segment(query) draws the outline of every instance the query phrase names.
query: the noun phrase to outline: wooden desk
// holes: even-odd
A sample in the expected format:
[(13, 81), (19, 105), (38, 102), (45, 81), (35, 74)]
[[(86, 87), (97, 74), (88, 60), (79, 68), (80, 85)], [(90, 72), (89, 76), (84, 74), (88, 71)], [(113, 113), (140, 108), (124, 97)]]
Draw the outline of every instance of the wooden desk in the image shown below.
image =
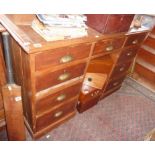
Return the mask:
[[(33, 15), (0, 15), (0, 21), (7, 30), (12, 36), (11, 42), (15, 75), (16, 83), (22, 86), (22, 95), (23, 99), (25, 120), (27, 127), (34, 138), (36, 138), (42, 135), (71, 118), (76, 114), (76, 106), (80, 112), (82, 112), (94, 105), (94, 101), (97, 105), (98, 100), (102, 99), (110, 94), (120, 88), (123, 81), (139, 46), (145, 37), (147, 32), (140, 33), (136, 34), (122, 33), (117, 34), (103, 35), (88, 27), (88, 36), (80, 38), (59, 41), (47, 42), (32, 29), (31, 26), (32, 20), (36, 17)], [(102, 89), (90, 89), (91, 91), (85, 96), (86, 100), (81, 100), (82, 85), (86, 72), (91, 73), (99, 73), (104, 74), (107, 78), (103, 84)]]

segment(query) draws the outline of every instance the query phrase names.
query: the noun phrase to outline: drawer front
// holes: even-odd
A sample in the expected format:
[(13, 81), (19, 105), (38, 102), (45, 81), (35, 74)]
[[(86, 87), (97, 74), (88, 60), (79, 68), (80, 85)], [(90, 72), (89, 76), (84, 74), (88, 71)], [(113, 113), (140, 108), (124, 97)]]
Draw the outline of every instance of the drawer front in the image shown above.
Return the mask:
[(138, 50), (138, 48), (136, 45), (135, 47), (131, 47), (126, 49), (123, 49), (121, 53), (119, 58), (118, 59), (118, 63), (125, 62), (126, 61), (130, 61), (135, 57)]
[(76, 60), (83, 59), (88, 57), (90, 52), (91, 44), (82, 44), (77, 46), (71, 47), (67, 47), (55, 49), (49, 52), (42, 53), (38, 54), (36, 54), (35, 59), (35, 66), (36, 70), (38, 70), (46, 68), (50, 66), (53, 66), (60, 65), (72, 62)]
[(53, 86), (67, 81), (80, 76), (83, 75), (86, 65), (86, 63), (81, 63), (83, 64), (79, 64), (74, 66), (68, 67), (64, 69), (59, 70), (54, 72), (47, 73), (46, 75), (42, 76), (40, 76), (36, 77), (36, 91), (40, 91), (42, 90)]
[(105, 90), (105, 92), (106, 92), (119, 86), (120, 86), (125, 78), (125, 76), (121, 76), (120, 78), (113, 80), (109, 81), (109, 82)]
[(140, 42), (141, 44), (144, 39), (147, 33), (139, 33), (141, 34), (137, 34), (128, 36), (128, 38), (125, 44), (125, 46), (136, 45), (140, 44)]
[(121, 75), (122, 73), (122, 75), (126, 73), (128, 70), (131, 64), (131, 61), (124, 64), (118, 65), (117, 64), (113, 71), (111, 76), (110, 79), (113, 79)]
[(124, 37), (120, 37), (122, 38), (118, 38), (106, 40), (101, 40), (96, 43), (94, 50), (93, 55), (98, 54), (106, 53), (111, 52), (122, 47), (123, 44), (125, 39)]
[(77, 84), (67, 88), (55, 93), (50, 95), (51, 96), (47, 96), (47, 97), (40, 100), (36, 103), (36, 108), (37, 114), (45, 111), (53, 107), (54, 106), (55, 106), (72, 98), (73, 97), (74, 97), (79, 94), (81, 86), (81, 83), (79, 83)]
[(77, 100), (72, 100), (74, 101), (70, 101), (63, 104), (57, 108), (47, 113), (42, 116), (38, 117), (36, 123), (36, 127), (37, 131), (38, 131), (58, 121), (62, 118), (66, 116), (68, 114), (75, 111), (76, 103), (77, 105)]

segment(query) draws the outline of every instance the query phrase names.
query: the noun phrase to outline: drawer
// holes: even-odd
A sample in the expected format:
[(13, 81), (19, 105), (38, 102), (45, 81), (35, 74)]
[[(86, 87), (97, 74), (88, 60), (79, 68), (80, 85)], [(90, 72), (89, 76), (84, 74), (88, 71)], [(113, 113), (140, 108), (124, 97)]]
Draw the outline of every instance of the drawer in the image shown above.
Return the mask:
[(130, 47), (122, 50), (122, 51), (119, 58), (118, 59), (118, 63), (130, 61), (135, 57), (139, 47), (137, 46), (133, 47)]
[(36, 91), (40, 91), (42, 90), (53, 86), (72, 79), (80, 76), (83, 75), (86, 65), (86, 63), (83, 63), (69, 67), (67, 67), (67, 68), (52, 72), (50, 72), (42, 76), (40, 76), (36, 77)]
[(88, 57), (90, 52), (91, 44), (82, 44), (75, 46), (71, 47), (67, 47), (55, 49), (48, 52), (41, 52), (43, 53), (36, 54), (35, 59), (35, 69), (38, 70), (46, 68), (50, 66), (62, 65), (68, 63), (81, 59), (86, 58)]
[(125, 46), (136, 45), (137, 45), (141, 43), (142, 43), (142, 41), (146, 38), (144, 37), (148, 34), (146, 33), (141, 33), (139, 34), (129, 35), (125, 44)]
[(81, 87), (81, 83), (79, 83), (77, 84), (72, 86), (64, 89), (60, 91), (50, 95), (45, 98), (42, 99), (36, 102), (36, 110), (37, 114), (38, 114), (47, 110), (48, 110), (54, 106), (56, 106), (74, 97), (79, 94)]
[(106, 92), (117, 87), (121, 85), (126, 76), (121, 76), (121, 77), (114, 80), (109, 81), (109, 82), (105, 90), (105, 92)]
[(121, 75), (121, 74), (125, 74), (128, 70), (132, 62), (133, 61), (129, 61), (129, 62), (123, 64), (117, 65), (115, 67), (111, 75), (110, 79), (113, 79)]
[(76, 103), (77, 105), (77, 100), (71, 100), (73, 101), (66, 102), (60, 106), (43, 115), (43, 116), (38, 117), (36, 121), (36, 130), (38, 131), (58, 121), (70, 113), (75, 111)]
[(118, 38), (106, 40), (101, 40), (96, 43), (94, 50), (93, 55), (98, 54), (100, 54), (114, 51), (115, 50), (121, 48), (124, 42), (125, 38), (123, 37), (119, 38)]
[(98, 89), (91, 87), (87, 85), (83, 84), (82, 91), (79, 97), (79, 104), (78, 102), (77, 108), (79, 112), (82, 112), (88, 109), (97, 104), (100, 97), (100, 95), (101, 91)]

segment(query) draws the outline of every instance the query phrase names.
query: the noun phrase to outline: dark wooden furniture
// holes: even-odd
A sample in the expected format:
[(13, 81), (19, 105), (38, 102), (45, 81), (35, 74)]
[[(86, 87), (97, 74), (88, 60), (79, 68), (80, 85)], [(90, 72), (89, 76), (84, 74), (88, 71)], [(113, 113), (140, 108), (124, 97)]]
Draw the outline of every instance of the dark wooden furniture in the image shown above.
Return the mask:
[[(15, 79), (16, 83), (22, 86), (22, 92), (24, 107), (25, 122), (29, 131), (34, 138), (36, 138), (44, 134), (74, 116), (76, 112), (76, 105), (79, 112), (82, 112), (96, 104), (101, 99), (120, 88), (123, 80), (139, 46), (145, 37), (146, 32), (136, 34), (134, 33), (121, 33), (104, 35), (88, 27), (88, 36), (81, 38), (59, 41), (47, 42), (32, 29), (31, 26), (32, 20), (36, 17), (33, 15), (0, 15), (0, 21), (7, 30), (12, 35), (11, 45), (12, 43), (12, 52), (14, 59), (13, 64), (15, 72)], [(82, 84), (86, 73), (101, 74), (106, 78), (103, 84), (98, 89), (89, 85)], [(88, 81), (94, 82), (94, 77), (90, 77)], [(106, 30), (113, 33), (114, 31)], [(84, 89), (84, 95), (82, 93)]]
[(136, 81), (149, 89), (154, 92), (155, 92), (155, 26), (152, 31), (148, 36), (140, 48), (138, 52), (138, 54), (135, 61), (133, 72), (131, 73), (131, 77), (136, 80)]
[(134, 17), (134, 14), (116, 14), (118, 15), (114, 14), (86, 14), (87, 18), (87, 25), (100, 32), (104, 34), (109, 34), (113, 33), (126, 32), (129, 30), (131, 23)]

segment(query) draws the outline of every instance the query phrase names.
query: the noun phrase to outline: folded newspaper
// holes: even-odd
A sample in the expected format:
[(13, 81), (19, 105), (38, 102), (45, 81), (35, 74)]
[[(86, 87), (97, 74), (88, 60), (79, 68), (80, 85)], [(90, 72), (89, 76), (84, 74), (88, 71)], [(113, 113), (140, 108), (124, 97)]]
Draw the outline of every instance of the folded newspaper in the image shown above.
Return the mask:
[(34, 19), (32, 23), (32, 28), (47, 41), (52, 41), (68, 39), (77, 38), (87, 36), (87, 26), (85, 25), (86, 17), (83, 15), (40, 15), (40, 14), (36, 16), (39, 18)]

